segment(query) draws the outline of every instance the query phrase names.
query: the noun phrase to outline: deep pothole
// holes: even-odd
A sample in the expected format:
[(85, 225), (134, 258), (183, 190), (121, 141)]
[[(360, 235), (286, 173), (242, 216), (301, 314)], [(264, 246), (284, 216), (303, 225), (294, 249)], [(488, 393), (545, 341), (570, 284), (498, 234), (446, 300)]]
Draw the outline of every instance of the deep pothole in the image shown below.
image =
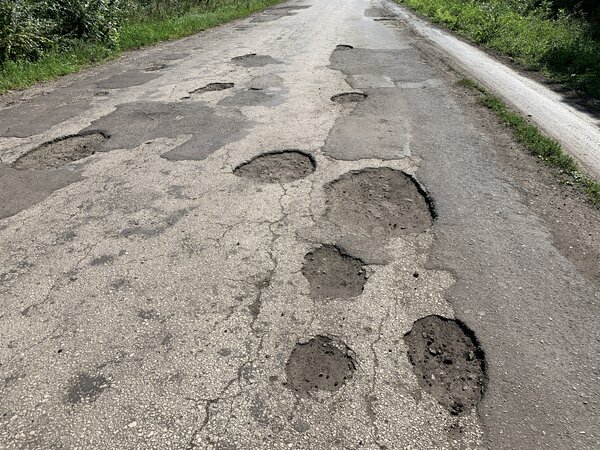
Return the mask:
[(383, 167), (384, 168), (370, 168), (349, 172), (326, 186), (327, 205), (326, 216), (328, 220), (353, 234), (371, 238), (382, 236), (386, 238), (425, 231), (431, 227), (434, 215), (433, 205), (427, 194), (414, 178), (401, 171)]
[(347, 381), (351, 379), (356, 369), (356, 364), (353, 351), (343, 342), (324, 336), (317, 336), (307, 342), (297, 344), (286, 363), (287, 386), (295, 392), (298, 396), (307, 397), (318, 391), (334, 392), (340, 389)]
[(367, 274), (364, 267), (364, 262), (344, 253), (336, 246), (324, 245), (305, 255), (302, 273), (309, 282), (311, 298), (318, 299), (350, 298), (358, 296), (362, 293), (367, 279)]
[(367, 94), (359, 92), (346, 92), (340, 93), (335, 95), (331, 97), (331, 101), (338, 103), (347, 103), (358, 102), (363, 100), (367, 98)]
[(81, 134), (64, 137), (41, 145), (20, 157), (14, 162), (13, 167), (17, 169), (28, 170), (43, 170), (59, 168), (69, 163), (85, 158), (94, 154), (98, 151), (101, 145), (107, 138), (103, 133), (96, 132), (85, 134)]
[(459, 415), (468, 412), (477, 405), (483, 394), (485, 371), (485, 358), (483, 352), (478, 345), (473, 333), (462, 324), (457, 321), (434, 315), (419, 319), (415, 322), (411, 331), (404, 336), (404, 340), (408, 347), (408, 356), (420, 386), (432, 396), (453, 415)]
[(263, 154), (256, 157), (248, 162), (242, 164), (233, 170), (235, 175), (265, 183), (288, 182), (294, 181), (307, 176), (315, 170), (316, 164), (312, 156), (301, 151), (300, 150), (285, 150)]
[(207, 92), (220, 91), (232, 88), (234, 87), (234, 83), (224, 82), (213, 82), (215, 83), (210, 83), (203, 87), (194, 90), (189, 92), (191, 94), (195, 94), (199, 95)]

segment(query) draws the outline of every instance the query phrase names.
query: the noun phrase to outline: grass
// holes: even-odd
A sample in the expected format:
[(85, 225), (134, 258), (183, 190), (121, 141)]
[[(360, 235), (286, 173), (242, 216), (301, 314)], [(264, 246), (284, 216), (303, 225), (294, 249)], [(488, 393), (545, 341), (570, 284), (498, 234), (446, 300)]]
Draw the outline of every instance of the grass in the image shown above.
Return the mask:
[(501, 123), (511, 129), (516, 140), (525, 146), (530, 153), (538, 157), (547, 165), (557, 169), (568, 178), (570, 182), (584, 192), (591, 203), (600, 209), (600, 184), (582, 173), (577, 163), (572, 157), (565, 153), (558, 142), (546, 136), (536, 127), (531, 124), (524, 118), (510, 109), (501, 99), (489, 93), (472, 80), (467, 78), (463, 78), (455, 83), (460, 86), (477, 91), (479, 95), (479, 102), (497, 115)]
[(82, 69), (117, 57), (124, 51), (138, 48), (191, 35), (230, 21), (248, 16), (267, 7), (281, 2), (283, 0), (229, 0), (231, 1), (206, 8), (196, 8), (183, 15), (174, 17), (138, 19), (125, 23), (119, 34), (117, 48), (108, 48), (100, 44), (75, 42), (67, 49), (50, 51), (35, 61), (6, 61), (0, 67), (0, 94), (13, 89), (24, 89), (42, 81), (48, 81), (70, 73), (78, 72)]
[(563, 12), (554, 16), (540, 9), (528, 9), (524, 6), (526, 2), (517, 2), (506, 0), (483, 1), (479, 0), (395, 0), (466, 37), (476, 43), (504, 54), (529, 69), (538, 70), (551, 79), (561, 82), (566, 86), (595, 97), (600, 96), (600, 26), (590, 24), (580, 17)]

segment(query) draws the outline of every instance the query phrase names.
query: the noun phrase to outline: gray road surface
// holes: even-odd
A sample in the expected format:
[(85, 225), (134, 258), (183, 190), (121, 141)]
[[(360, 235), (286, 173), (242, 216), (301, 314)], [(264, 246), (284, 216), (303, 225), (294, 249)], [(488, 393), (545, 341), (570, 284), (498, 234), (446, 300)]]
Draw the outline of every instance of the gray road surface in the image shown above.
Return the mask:
[[(119, 61), (0, 99), (0, 449), (592, 449), (600, 447), (600, 310), (598, 285), (559, 250), (547, 224), (524, 202), (524, 195), (499, 158), (497, 128), (485, 125), (452, 85), (457, 77), (426, 42), (402, 21), (390, 20), (389, 5), (378, 0), (301, 0), (187, 39), (124, 55)], [(333, 98), (344, 91), (367, 94)]]

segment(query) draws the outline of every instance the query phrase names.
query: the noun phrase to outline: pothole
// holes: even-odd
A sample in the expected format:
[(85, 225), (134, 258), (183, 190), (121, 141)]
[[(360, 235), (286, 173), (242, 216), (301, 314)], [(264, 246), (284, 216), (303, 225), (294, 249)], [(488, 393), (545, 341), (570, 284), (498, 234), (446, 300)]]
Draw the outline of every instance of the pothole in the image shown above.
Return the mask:
[(302, 397), (308, 397), (316, 391), (323, 391), (334, 392), (338, 390), (351, 378), (356, 369), (354, 354), (350, 348), (342, 342), (325, 336), (317, 336), (307, 342), (296, 345), (289, 358), (286, 365), (287, 386)]
[(43, 170), (59, 168), (69, 163), (91, 156), (99, 150), (100, 146), (107, 138), (104, 134), (97, 132), (69, 136), (43, 144), (18, 158), (13, 164), (13, 168), (25, 170), (39, 169)]
[(413, 329), (404, 336), (404, 340), (408, 347), (408, 356), (420, 386), (432, 396), (453, 415), (458, 415), (466, 413), (476, 406), (482, 397), (483, 390), (485, 362), (483, 351), (479, 347), (472, 332), (459, 322), (434, 315), (417, 320), (413, 325)]
[(331, 97), (331, 101), (338, 103), (345, 103), (358, 102), (363, 100), (367, 98), (367, 94), (359, 92), (346, 92), (344, 93), (337, 94)]
[(216, 83), (210, 83), (203, 87), (194, 90), (189, 92), (191, 94), (201, 94), (207, 92), (220, 91), (232, 88), (234, 87), (234, 83), (214, 82)]
[(145, 68), (144, 67), (144, 71), (149, 72), (153, 72), (162, 70), (168, 67), (167, 64), (161, 63), (154, 63), (149, 66)]
[(250, 53), (244, 55), (238, 56), (231, 59), (233, 63), (246, 67), (260, 67), (271, 64), (278, 64), (281, 62), (267, 55), (259, 55), (255, 53)]
[(248, 162), (242, 164), (234, 170), (234, 174), (241, 177), (248, 178), (261, 182), (270, 183), (282, 182), (284, 183), (294, 181), (307, 176), (315, 170), (316, 164), (312, 156), (303, 152), (296, 150), (283, 150), (283, 151), (268, 153), (260, 155)]
[(338, 50), (349, 50), (355, 48), (351, 45), (343, 44), (338, 44), (335, 49)]
[(351, 298), (360, 295), (363, 291), (367, 276), (363, 261), (343, 253), (339, 248), (331, 245), (324, 245), (305, 255), (302, 273), (309, 282), (310, 286), (310, 294), (313, 299)]
[(345, 230), (358, 236), (367, 236), (371, 239), (375, 237), (382, 236), (386, 238), (425, 231), (431, 227), (434, 214), (433, 205), (424, 189), (410, 176), (400, 171), (384, 167), (382, 168), (370, 168), (347, 173), (326, 186), (327, 204), (326, 216), (328, 220)]

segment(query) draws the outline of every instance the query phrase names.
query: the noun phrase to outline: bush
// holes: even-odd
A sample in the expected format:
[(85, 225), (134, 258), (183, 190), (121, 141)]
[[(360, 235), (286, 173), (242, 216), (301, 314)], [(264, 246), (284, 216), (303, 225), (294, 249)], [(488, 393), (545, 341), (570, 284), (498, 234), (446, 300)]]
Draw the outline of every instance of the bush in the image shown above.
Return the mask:
[(0, 0), (0, 62), (22, 58), (33, 59), (37, 57), (52, 44), (52, 40), (47, 31), (55, 25), (39, 10), (40, 4), (26, 0)]

